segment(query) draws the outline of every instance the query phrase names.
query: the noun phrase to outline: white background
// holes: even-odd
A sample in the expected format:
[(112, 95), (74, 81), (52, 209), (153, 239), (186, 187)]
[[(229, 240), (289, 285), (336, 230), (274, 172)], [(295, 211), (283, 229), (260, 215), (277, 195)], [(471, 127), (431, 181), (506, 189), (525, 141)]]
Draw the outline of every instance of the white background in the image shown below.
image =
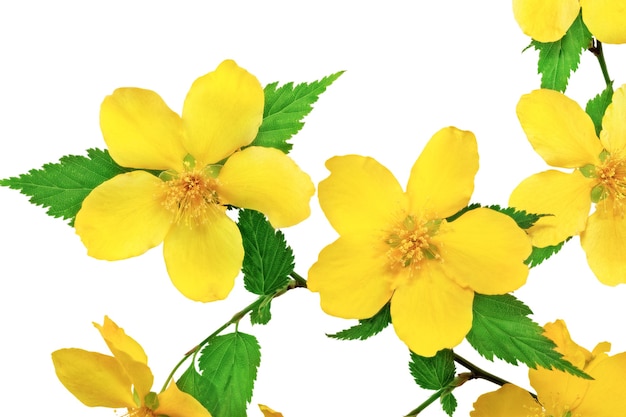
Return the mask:
[[(515, 106), (520, 96), (539, 86), (535, 51), (522, 52), (530, 40), (516, 27), (508, 1), (473, 2), (463, 1), (416, 2), (278, 1), (134, 2), (110, 1), (2, 2), (0, 12), (0, 179), (21, 174), (67, 154), (83, 154), (88, 147), (104, 147), (97, 118), (101, 101), (117, 87), (134, 86), (155, 90), (178, 112), (193, 79), (215, 68), (223, 59), (232, 58), (259, 78), (263, 85), (275, 81), (312, 81), (342, 69), (348, 71), (323, 94), (294, 141), (293, 159), (318, 182), (328, 175), (323, 162), (333, 155), (354, 153), (372, 156), (391, 169), (403, 185), (416, 158), (432, 133), (451, 124), (476, 133), (481, 160), (473, 201), (506, 205), (510, 191), (526, 176), (547, 168), (532, 150), (516, 120)], [(245, 292), (240, 277), (228, 300), (204, 305), (186, 300), (170, 284), (159, 247), (136, 259), (114, 262), (92, 260), (71, 228), (32, 205), (15, 190), (0, 188), (0, 329), (0, 361), (3, 415), (42, 413), (69, 416), (112, 416), (109, 409), (86, 409), (56, 380), (49, 353), (65, 346), (108, 352), (92, 323), (108, 315), (146, 348), (155, 377), (156, 390), (182, 355), (254, 298)], [(256, 335), (262, 346), (262, 359), (249, 416), (261, 416), (255, 405), (262, 402), (284, 413), (285, 417), (336, 416), (403, 416), (431, 395), (415, 386), (407, 369), (408, 351), (390, 328), (369, 341), (340, 342), (323, 336), (355, 324), (323, 315), (317, 294), (298, 289), (274, 301), (270, 325), (251, 328), (246, 317), (239, 327)], [(530, 272), (528, 284), (515, 294), (532, 307), (540, 324), (564, 317), (575, 340), (590, 349), (599, 341), (613, 341), (613, 352), (625, 351), (626, 285), (611, 288), (600, 284), (589, 270), (576, 237), (558, 256)], [(336, 238), (313, 198), (313, 214), (306, 222), (284, 231), (296, 254), (296, 270), (304, 276), (321, 248)], [(586, 53), (567, 93), (582, 103), (603, 89), (602, 76), (593, 55)], [(525, 369), (484, 361), (464, 343), (456, 351), (487, 369), (528, 388)], [(478, 394), (497, 387), (484, 381), (471, 381), (456, 391), (459, 416), (467, 415)], [(626, 81), (626, 47), (605, 47), (608, 65), (617, 87)], [(434, 404), (423, 416), (440, 416), (445, 414)]]

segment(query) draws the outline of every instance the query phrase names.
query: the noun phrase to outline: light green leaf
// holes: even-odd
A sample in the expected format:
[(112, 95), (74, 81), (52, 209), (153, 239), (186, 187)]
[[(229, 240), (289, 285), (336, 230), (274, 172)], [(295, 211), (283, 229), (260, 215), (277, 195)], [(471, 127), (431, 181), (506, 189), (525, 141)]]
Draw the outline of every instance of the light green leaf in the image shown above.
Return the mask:
[(450, 416), (452, 416), (457, 406), (457, 401), (453, 394), (450, 392), (443, 394), (440, 399), (443, 411)]
[(258, 295), (270, 295), (286, 285), (294, 268), (294, 258), (292, 250), (287, 244), (282, 232), (274, 229), (262, 213), (246, 209), (239, 212), (238, 225), (242, 235), (243, 245), (245, 252), (242, 268), (244, 275), (244, 285), (247, 290)]
[(56, 218), (69, 219), (69, 225), (73, 226), (74, 219), (81, 206), (84, 199), (95, 187), (119, 174), (131, 171), (116, 164), (112, 159), (107, 150), (93, 149), (87, 149), (87, 156), (68, 155), (61, 158), (58, 163), (47, 163), (40, 169), (30, 170), (27, 174), (0, 180), (0, 185), (15, 189), (26, 195), (31, 197), (29, 201), (34, 204), (48, 208), (47, 214)]
[(327, 334), (328, 337), (343, 340), (364, 340), (381, 332), (385, 328), (386, 328), (391, 321), (390, 309), (390, 305), (388, 302), (382, 309), (371, 318), (359, 320), (359, 324), (334, 334)]
[(596, 133), (598, 137), (602, 129), (602, 119), (606, 110), (608, 106), (612, 101), (613, 92), (612, 82), (611, 85), (607, 86), (606, 89), (587, 102), (585, 110), (592, 120), (593, 121)]
[(564, 92), (567, 86), (570, 74), (578, 68), (582, 52), (588, 48), (592, 40), (592, 36), (584, 23), (580, 14), (565, 35), (559, 40), (554, 42), (544, 43), (533, 40), (531, 44), (535, 49), (539, 50), (538, 72), (542, 74), (541, 83), (541, 87)]
[(266, 296), (259, 305), (258, 307), (253, 309), (250, 313), (250, 320), (252, 324), (267, 324), (271, 319), (271, 300), (274, 298), (271, 296)]
[(528, 229), (534, 225), (534, 223), (542, 217), (547, 216), (546, 214), (539, 214), (529, 213), (524, 210), (519, 210), (515, 208), (511, 207), (502, 208), (498, 205), (491, 205), (487, 208), (497, 211), (510, 217), (514, 220), (521, 229)]
[(456, 369), (454, 362), (454, 355), (451, 349), (442, 349), (434, 357), (424, 357), (411, 352), (410, 356), (411, 360), (409, 364), (409, 370), (415, 381), (421, 388), (432, 390), (438, 390), (446, 387), (454, 380)]
[(472, 327), (466, 338), (476, 351), (489, 360), (493, 360), (494, 356), (516, 365), (521, 362), (534, 369), (538, 366), (548, 369), (558, 369), (569, 373), (573, 375), (589, 379), (590, 377), (567, 361), (563, 359), (561, 354), (554, 350), (556, 346), (553, 341), (543, 335), (543, 328), (534, 322), (528, 316), (533, 313), (527, 306), (510, 294), (498, 295), (488, 295), (475, 294), (473, 309), (473, 320)]
[(178, 387), (183, 391), (190, 394), (209, 410), (213, 417), (246, 417), (247, 405), (251, 400), (258, 367), (260, 363), (260, 346), (254, 336), (239, 332), (214, 337), (202, 350), (198, 363), (201, 373), (197, 372), (193, 364), (186, 370), (177, 382)]
[(292, 144), (286, 142), (304, 126), (302, 119), (312, 110), (312, 105), (317, 101), (319, 97), (344, 71), (341, 71), (313, 82), (297, 84), (295, 88), (292, 82), (279, 87), (277, 82), (269, 84), (264, 88), (265, 98), (264, 117), (256, 137), (250, 146), (258, 146), (273, 147), (287, 153), (291, 150)]

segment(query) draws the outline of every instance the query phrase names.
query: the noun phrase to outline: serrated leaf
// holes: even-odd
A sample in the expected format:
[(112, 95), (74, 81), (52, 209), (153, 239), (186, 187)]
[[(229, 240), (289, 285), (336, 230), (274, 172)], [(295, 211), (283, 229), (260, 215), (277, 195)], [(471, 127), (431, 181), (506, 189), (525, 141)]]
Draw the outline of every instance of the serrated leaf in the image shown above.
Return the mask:
[(524, 210), (519, 210), (515, 208), (511, 207), (502, 208), (498, 205), (491, 205), (487, 208), (497, 211), (506, 215), (512, 218), (517, 224), (521, 229), (528, 229), (533, 226), (536, 221), (543, 217), (547, 216), (547, 214), (539, 214), (529, 213)]
[(379, 312), (370, 318), (359, 320), (359, 324), (334, 334), (327, 334), (327, 337), (343, 340), (364, 340), (379, 333), (391, 323), (390, 305), (388, 302)]
[(454, 355), (451, 349), (444, 349), (437, 352), (436, 356), (430, 357), (424, 357), (411, 352), (410, 356), (411, 360), (409, 364), (409, 370), (415, 381), (421, 388), (432, 390), (438, 390), (446, 387), (454, 380), (456, 369), (454, 362)]
[(592, 40), (592, 36), (582, 20), (582, 15), (580, 14), (563, 37), (559, 40), (554, 42), (544, 43), (533, 40), (531, 44), (535, 49), (539, 50), (538, 71), (542, 75), (541, 80), (541, 87), (564, 92), (567, 86), (570, 74), (578, 68), (582, 52), (588, 48)]
[(456, 213), (446, 219), (447, 222), (451, 222), (459, 218), (460, 216), (469, 211), (482, 207), (481, 204), (477, 203), (473, 203), (461, 209)]
[(242, 268), (244, 276), (244, 285), (247, 290), (258, 295), (270, 295), (286, 285), (294, 268), (294, 258), (292, 250), (287, 244), (282, 232), (274, 229), (262, 213), (247, 209), (240, 210), (238, 224), (242, 237), (243, 245), (245, 252)]
[(565, 242), (569, 241), (572, 238), (570, 237), (566, 239), (566, 240), (555, 245), (540, 248), (533, 246), (532, 251), (530, 255), (524, 262), (530, 269), (540, 264), (547, 259), (561, 250)]
[(528, 317), (532, 312), (527, 306), (510, 294), (498, 295), (488, 295), (475, 294), (473, 306), (473, 318), (472, 327), (466, 338), (476, 351), (489, 360), (493, 360), (494, 356), (515, 365), (521, 362), (534, 369), (538, 366), (548, 369), (558, 369), (583, 378), (591, 378), (563, 358), (561, 354), (554, 350), (556, 346), (553, 341), (543, 335), (543, 328)]
[(319, 97), (344, 71), (341, 71), (313, 82), (299, 84), (294, 87), (292, 82), (279, 87), (277, 82), (269, 84), (264, 88), (265, 102), (263, 120), (256, 137), (250, 146), (258, 146), (273, 147), (287, 153), (291, 150), (292, 144), (286, 142), (304, 126), (302, 120), (312, 109), (312, 105), (317, 101)]
[(259, 324), (264, 325), (268, 323), (271, 319), (271, 296), (265, 302), (260, 303), (259, 307), (254, 309), (250, 313), (250, 320), (252, 324)]
[(587, 102), (585, 110), (592, 120), (593, 121), (596, 133), (598, 137), (602, 129), (602, 119), (606, 110), (607, 106), (612, 102), (613, 90), (612, 83), (606, 87), (607, 88)]
[(186, 370), (177, 382), (178, 387), (183, 391), (188, 393), (198, 400), (203, 406), (209, 410), (213, 417), (246, 417), (247, 404), (250, 402), (260, 360), (260, 347), (255, 337), (251, 335), (239, 332), (214, 337), (202, 350), (198, 363), (201, 373), (197, 372), (193, 364)]
[(40, 169), (32, 169), (27, 174), (0, 180), (0, 185), (15, 189), (30, 197), (29, 201), (34, 204), (48, 208), (47, 214), (56, 218), (69, 219), (69, 225), (73, 226), (74, 219), (81, 206), (84, 199), (93, 189), (105, 181), (123, 173), (131, 171), (116, 164), (107, 151), (94, 148), (87, 150), (87, 156), (70, 155), (60, 158), (59, 163), (47, 163)]
[(447, 415), (452, 416), (457, 406), (457, 401), (455, 397), (454, 397), (452, 393), (446, 393), (441, 396), (440, 400), (443, 411), (446, 412)]

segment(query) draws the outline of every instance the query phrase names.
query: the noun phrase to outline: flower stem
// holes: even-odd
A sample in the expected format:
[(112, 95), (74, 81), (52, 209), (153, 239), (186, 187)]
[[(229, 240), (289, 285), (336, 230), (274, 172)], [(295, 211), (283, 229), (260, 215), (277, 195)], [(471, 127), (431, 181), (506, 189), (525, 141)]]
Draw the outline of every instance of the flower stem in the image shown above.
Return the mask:
[(306, 288), (306, 280), (294, 271), (289, 275), (292, 279), (287, 286), (270, 295), (265, 295), (259, 296), (256, 300), (233, 315), (232, 318), (225, 323), (208, 336), (202, 341), (184, 354), (183, 358), (176, 364), (168, 376), (161, 390), (161, 392), (165, 390), (177, 371), (183, 363), (193, 355), (197, 354), (201, 347), (205, 345), (227, 328), (233, 324), (238, 324), (240, 320), (248, 314), (256, 309), (269, 298), (273, 299), (282, 295), (288, 291), (295, 288)]
[(455, 353), (454, 354), (454, 361), (466, 368), (470, 371), (470, 375), (468, 379), (484, 379), (500, 386), (509, 383), (509, 382), (478, 367), (466, 359)]
[(612, 82), (608, 73), (608, 69), (606, 63), (601, 42), (596, 39), (594, 39), (591, 47), (589, 47), (589, 51), (592, 52), (597, 59), (599, 63), (603, 76), (605, 83), (607, 87), (612, 87)]
[(440, 397), (445, 392), (446, 388), (442, 388), (436, 392), (419, 406), (404, 416), (407, 417), (414, 417), (418, 415), (431, 404)]

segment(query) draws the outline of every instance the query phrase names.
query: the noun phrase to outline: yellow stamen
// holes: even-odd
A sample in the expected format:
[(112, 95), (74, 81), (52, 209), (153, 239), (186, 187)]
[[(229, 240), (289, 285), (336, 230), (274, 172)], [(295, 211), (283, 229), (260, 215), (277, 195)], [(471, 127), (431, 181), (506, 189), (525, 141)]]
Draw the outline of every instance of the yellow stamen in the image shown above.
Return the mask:
[(617, 156), (609, 155), (600, 166), (596, 167), (596, 176), (599, 184), (595, 187), (600, 187), (601, 192), (596, 201), (604, 200), (606, 198), (610, 198), (613, 204), (613, 208), (618, 213), (624, 216), (624, 204), (626, 201), (626, 160)]
[(199, 225), (205, 222), (209, 210), (220, 204), (219, 196), (216, 191), (217, 179), (207, 175), (203, 171), (193, 170), (184, 172), (170, 180), (164, 182), (165, 191), (163, 200), (163, 204), (166, 208), (174, 213), (174, 222), (183, 222), (189, 226)]
[(394, 227), (388, 235), (385, 241), (389, 247), (387, 255), (389, 266), (392, 270), (409, 267), (419, 269), (423, 259), (440, 259), (437, 248), (432, 244), (431, 239), (434, 234), (436, 234), (439, 224), (437, 221), (426, 221), (411, 215), (404, 217), (404, 220)]

